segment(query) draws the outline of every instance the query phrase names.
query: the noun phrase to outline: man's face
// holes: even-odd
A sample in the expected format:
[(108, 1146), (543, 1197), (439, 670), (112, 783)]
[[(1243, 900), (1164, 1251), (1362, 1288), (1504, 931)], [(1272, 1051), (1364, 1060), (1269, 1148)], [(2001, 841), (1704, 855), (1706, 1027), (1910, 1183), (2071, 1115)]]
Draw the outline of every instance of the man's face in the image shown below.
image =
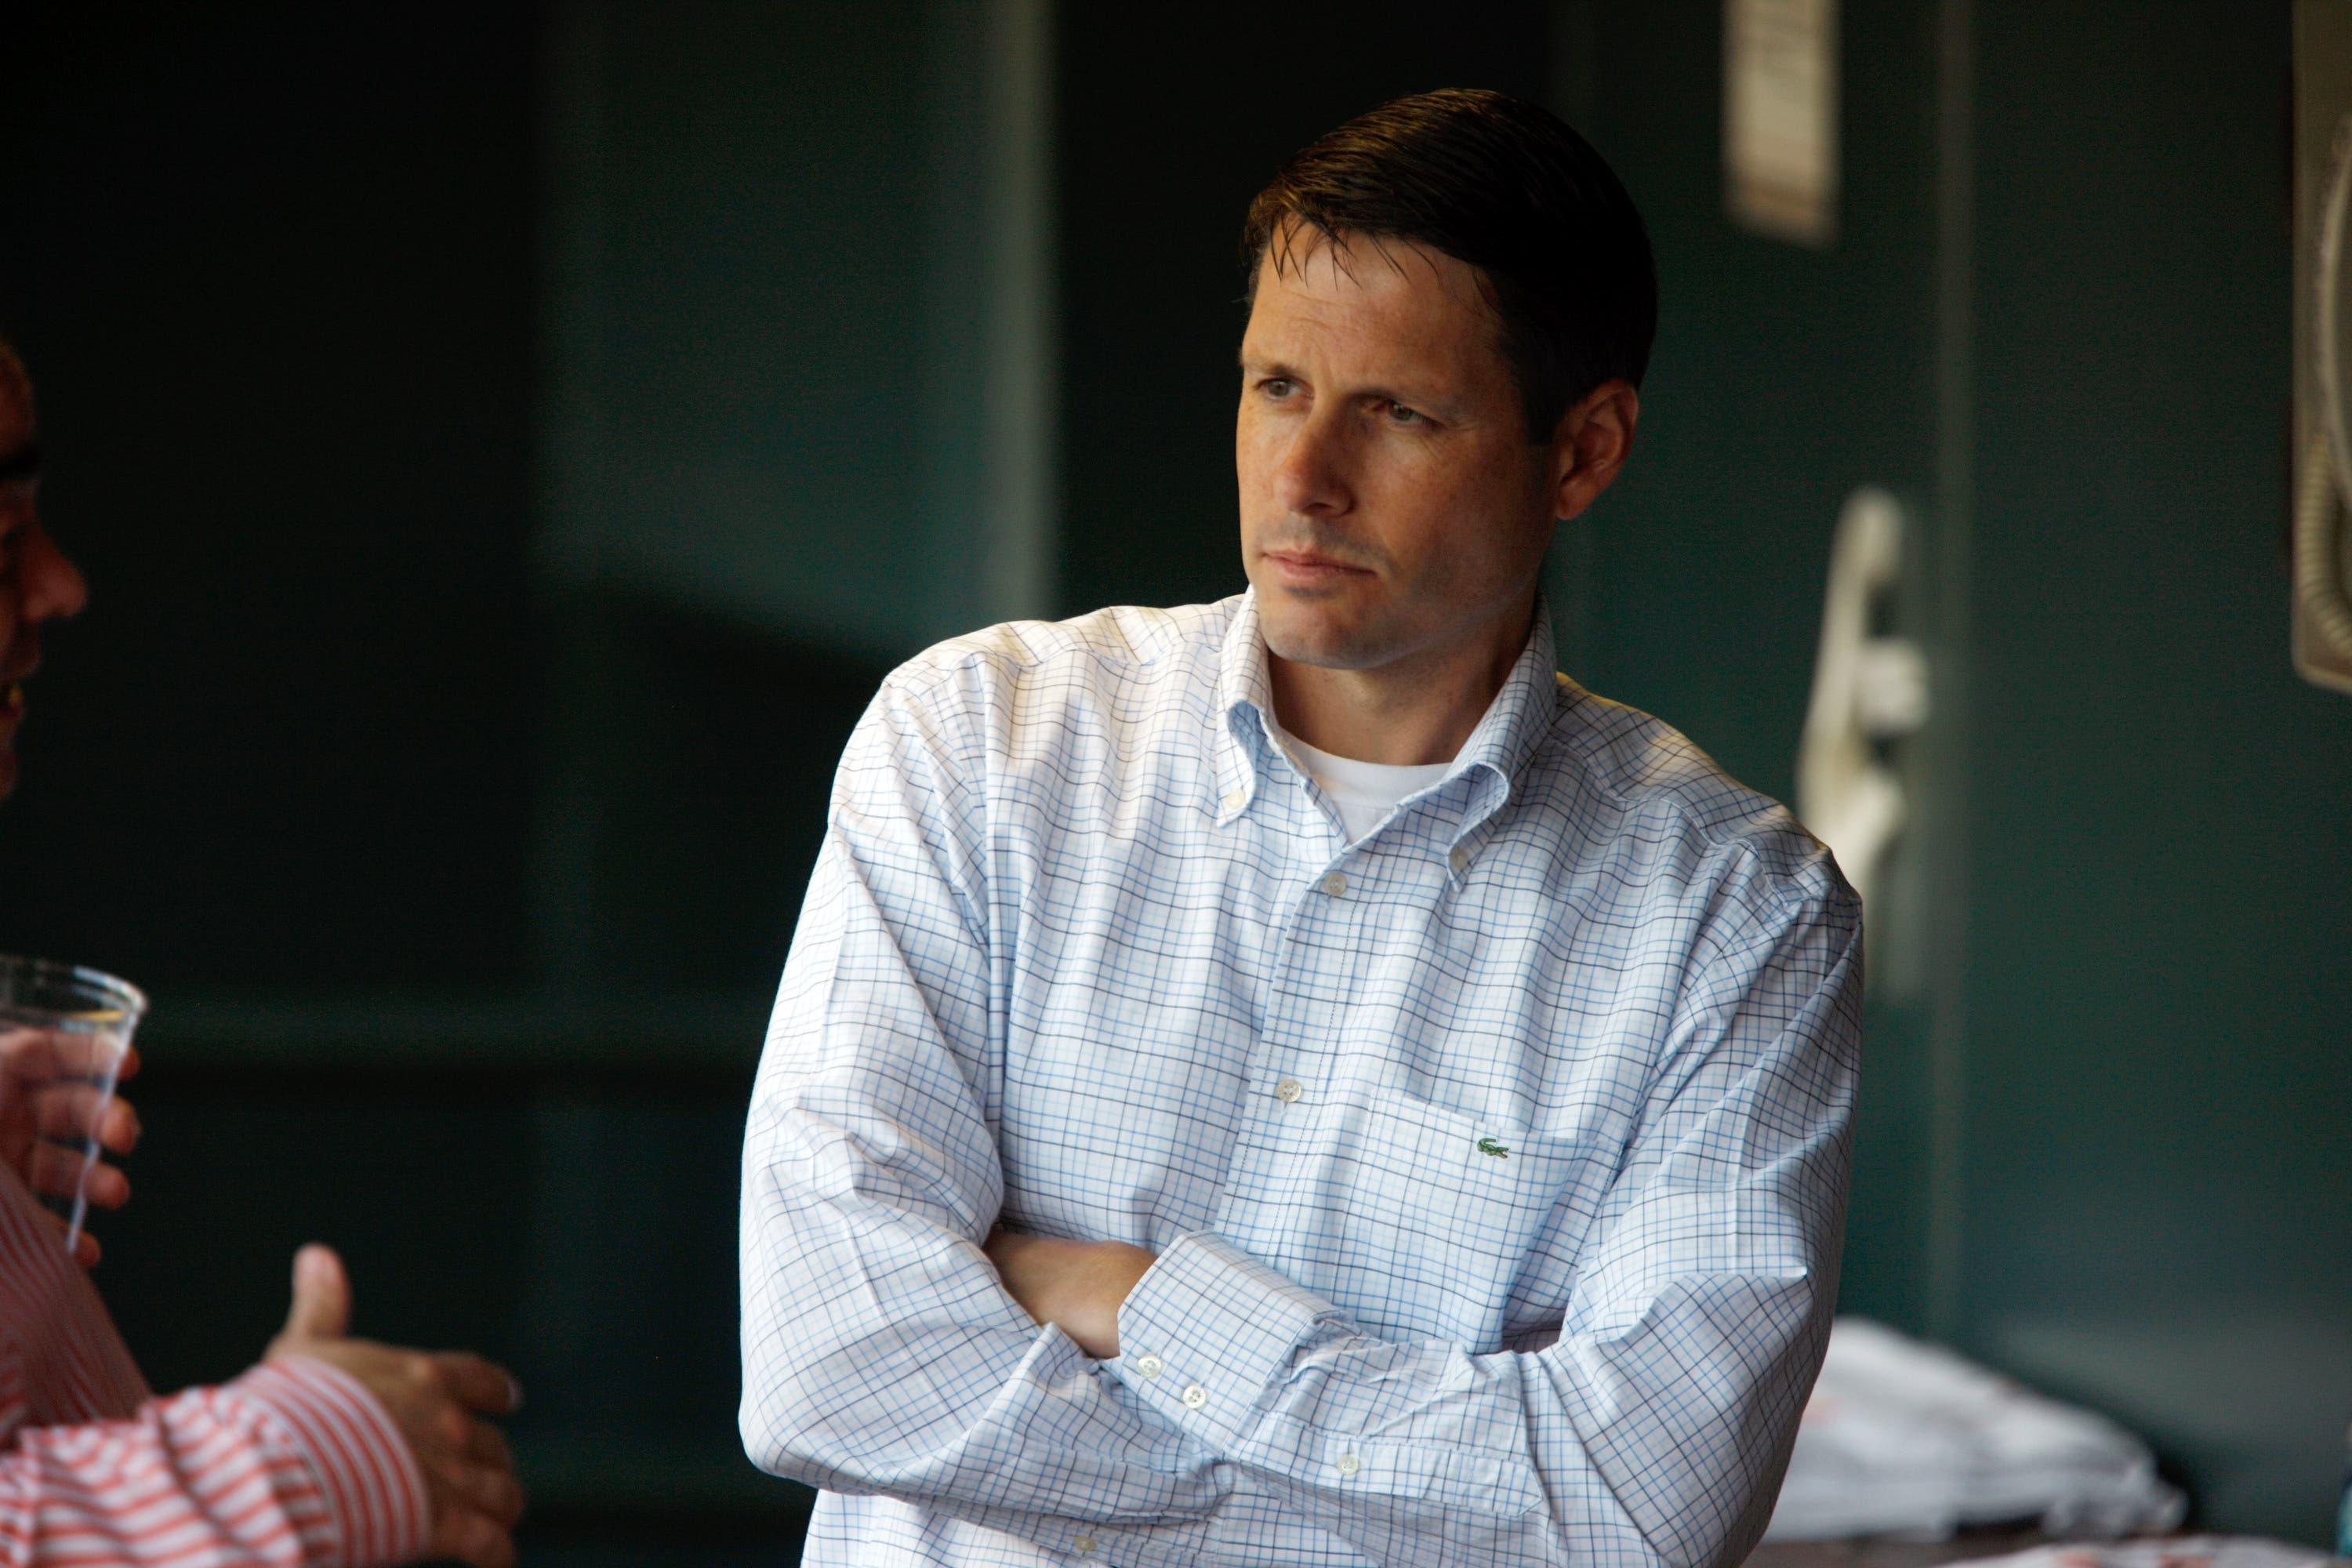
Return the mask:
[(1364, 670), (1490, 637), (1526, 605), (1554, 524), (1557, 481), (1555, 447), (1528, 442), (1520, 395), (1499, 346), (1497, 324), (1470, 265), (1417, 245), (1349, 236), (1339, 243), (1311, 228), (1297, 234), (1286, 268), (1263, 258), (1243, 349), (1236, 450), (1244, 565), (1257, 595), (1264, 638), (1276, 657), (1310, 666)]
[(23, 684), (40, 662), (40, 629), (45, 622), (79, 613), (88, 594), (80, 573), (41, 528), (37, 509), (38, 480), (30, 393), (15, 366), (0, 350), (0, 799), (14, 790), (17, 770), (15, 742), (26, 711)]

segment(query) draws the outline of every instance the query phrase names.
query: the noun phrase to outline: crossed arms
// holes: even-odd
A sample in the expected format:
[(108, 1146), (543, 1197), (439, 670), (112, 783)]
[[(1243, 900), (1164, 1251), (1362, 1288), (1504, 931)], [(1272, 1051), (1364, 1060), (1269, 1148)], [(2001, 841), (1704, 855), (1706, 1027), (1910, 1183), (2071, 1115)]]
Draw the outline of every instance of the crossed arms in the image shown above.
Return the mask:
[(1069, 1553), (1126, 1563), (1273, 1563), (1340, 1542), (1376, 1563), (1715, 1564), (1744, 1552), (1761, 1530), (1828, 1328), (1840, 1229), (1858, 994), (1858, 928), (1849, 910), (1811, 904), (1711, 947), (1706, 1004), (1685, 1019), (1585, 1245), (1557, 1341), (1481, 1353), (1443, 1341), (1383, 1339), (1214, 1233), (1183, 1235), (1155, 1258), (1090, 1255), (1109, 1272), (1071, 1299), (1096, 1311), (1117, 1291), (1111, 1335), (1081, 1324), (1082, 1345), (1011, 1247), (1012, 1284), (984, 1249), (1006, 1197), (991, 1119), (992, 956), (977, 922), (977, 807), (941, 755), (906, 744), (908, 719), (885, 696), (854, 738), (774, 1016), (748, 1127), (742, 1226), (744, 1442), (761, 1468), (838, 1492), (885, 1494)]

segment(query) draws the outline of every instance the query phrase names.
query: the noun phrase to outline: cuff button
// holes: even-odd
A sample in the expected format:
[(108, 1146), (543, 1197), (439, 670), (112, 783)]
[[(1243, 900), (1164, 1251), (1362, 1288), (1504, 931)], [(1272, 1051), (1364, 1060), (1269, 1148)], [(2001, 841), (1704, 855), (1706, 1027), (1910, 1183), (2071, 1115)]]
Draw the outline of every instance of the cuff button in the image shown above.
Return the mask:
[(1352, 1477), (1358, 1474), (1361, 1468), (1360, 1460), (1354, 1453), (1344, 1453), (1336, 1460), (1336, 1468), (1342, 1477)]
[(1196, 1410), (1202, 1408), (1207, 1401), (1207, 1392), (1202, 1385), (1194, 1384), (1186, 1388), (1181, 1396), (1181, 1401), (1186, 1407)]
[(1136, 1369), (1139, 1374), (1148, 1379), (1156, 1379), (1164, 1370), (1164, 1362), (1155, 1354), (1144, 1354), (1136, 1361)]

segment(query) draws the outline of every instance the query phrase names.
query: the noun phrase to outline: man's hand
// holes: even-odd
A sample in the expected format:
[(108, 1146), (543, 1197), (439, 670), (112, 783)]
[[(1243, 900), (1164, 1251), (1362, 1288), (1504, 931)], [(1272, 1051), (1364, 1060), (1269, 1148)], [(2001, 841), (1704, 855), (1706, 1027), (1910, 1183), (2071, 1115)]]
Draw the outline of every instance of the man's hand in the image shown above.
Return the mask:
[(352, 1292), (341, 1259), (330, 1247), (315, 1244), (301, 1248), (295, 1258), (292, 1308), (284, 1331), (269, 1345), (266, 1357), (305, 1356), (335, 1366), (365, 1385), (384, 1405), (410, 1446), (426, 1479), (432, 1510), (431, 1557), (457, 1559), (478, 1568), (511, 1568), (516, 1557), (509, 1532), (522, 1512), (523, 1498), (505, 1440), (498, 1428), (475, 1419), (475, 1413), (509, 1415), (520, 1400), (519, 1385), (501, 1369), (480, 1357), (457, 1352), (425, 1352), (348, 1338)]
[(992, 1233), (982, 1248), (998, 1269), (1003, 1287), (1037, 1322), (1056, 1324), (1092, 1358), (1108, 1359), (1118, 1355), (1118, 1313), (1126, 1298), (1155, 1259), (1155, 1253), (1119, 1242), (1087, 1242), (1020, 1235), (999, 1229)]
[[(91, 1033), (10, 1027), (0, 1031), (0, 1166), (15, 1173), (37, 1197), (69, 1201), (79, 1183), (89, 1142), (94, 1132), (100, 1151), (119, 1156), (129, 1153), (137, 1144), (141, 1128), (134, 1110), (120, 1097), (108, 1099), (100, 1089), (106, 1059), (114, 1050), (113, 1043)], [(131, 1187), (121, 1169), (100, 1159), (90, 1165), (86, 1192), (92, 1209), (117, 1210), (128, 1201)], [(77, 1246), (77, 1259), (86, 1267), (97, 1263), (100, 1247), (85, 1227)], [(140, 1062), (133, 1047), (125, 1051), (115, 1076), (119, 1081), (134, 1076)], [(56, 1219), (60, 1236), (66, 1222)]]

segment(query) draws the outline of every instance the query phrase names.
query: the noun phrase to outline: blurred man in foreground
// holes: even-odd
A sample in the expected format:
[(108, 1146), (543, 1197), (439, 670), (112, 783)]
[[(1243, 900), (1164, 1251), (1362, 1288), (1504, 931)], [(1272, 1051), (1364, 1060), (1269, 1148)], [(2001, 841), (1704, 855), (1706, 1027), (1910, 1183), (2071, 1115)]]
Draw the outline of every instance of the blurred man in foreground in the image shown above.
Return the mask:
[[(518, 1396), (509, 1374), (475, 1356), (400, 1349), (350, 1338), (351, 1289), (340, 1259), (327, 1247), (304, 1247), (295, 1259), (292, 1310), (260, 1364), (225, 1385), (152, 1396), (83, 1269), (99, 1253), (85, 1233), (79, 1258), (67, 1256), (62, 1223), (35, 1195), (71, 1194), (89, 1137), (119, 1156), (138, 1141), (137, 1116), (118, 1100), (100, 1120), (74, 1054), (88, 1039), (19, 1029), (0, 1033), (0, 1561), (30, 1568), (169, 1568), (173, 1565), (362, 1568), (451, 1556), (482, 1568), (508, 1568), (522, 1499), (502, 1436), (477, 1415), (510, 1412)], [(87, 584), (38, 520), (39, 462), (31, 385), (15, 353), (0, 342), (0, 798), (15, 788), (26, 681), (38, 666), (43, 625), (80, 612)], [(119, 1209), (131, 1191), (120, 1168), (102, 1163), (89, 1173), (91, 1205)]]
[[(1860, 909), (1823, 848), (1661, 722), (1589, 695), (1559, 675), (1537, 582), (1550, 537), (1610, 487), (1632, 451), (1656, 304), (1649, 246), (1629, 197), (1592, 149), (1543, 110), (1490, 93), (1439, 92), (1390, 103), (1306, 148), (1253, 203), (1244, 233), (1252, 307), (1241, 346), (1235, 455), (1245, 593), (1219, 604), (1001, 626), (930, 649), (889, 677), (848, 744), (749, 1115), (742, 1220), (745, 1444), (760, 1465), (821, 1487), (810, 1563), (1696, 1568), (1737, 1562), (1761, 1533), (1827, 1334), (1834, 1295), (1858, 1043)], [(1136, 366), (1131, 413), (1150, 421), (1165, 386)]]

